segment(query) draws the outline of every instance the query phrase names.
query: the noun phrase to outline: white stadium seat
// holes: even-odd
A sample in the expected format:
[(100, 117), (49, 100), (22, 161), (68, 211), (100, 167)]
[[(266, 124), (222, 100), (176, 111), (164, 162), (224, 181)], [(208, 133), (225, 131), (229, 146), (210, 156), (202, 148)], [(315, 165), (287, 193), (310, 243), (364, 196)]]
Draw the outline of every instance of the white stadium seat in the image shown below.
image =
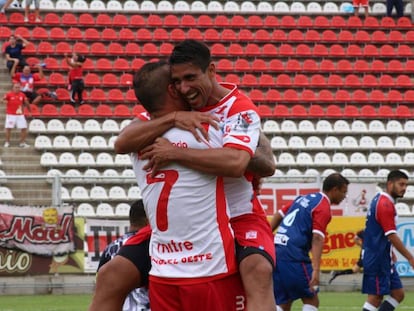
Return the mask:
[(66, 11), (72, 10), (72, 8), (71, 3), (67, 0), (57, 0), (55, 4), (55, 9), (59, 11), (59, 10)]
[(101, 128), (102, 126), (102, 131), (106, 133), (118, 133), (120, 129), (118, 124), (115, 120), (111, 119), (108, 119), (103, 122)]
[(301, 2), (294, 1), (296, 2), (292, 2), (290, 6), (290, 12), (295, 13), (304, 13), (306, 12), (306, 8), (304, 4)]
[(90, 203), (81, 203), (76, 209), (76, 215), (78, 216), (87, 217), (91, 217), (96, 216), (94, 208)]
[(351, 125), (351, 131), (353, 132), (360, 133), (364, 133), (368, 131), (368, 129), (367, 125), (364, 121), (360, 120), (354, 120)]
[(125, 217), (129, 216), (130, 206), (129, 204), (125, 203), (120, 203), (116, 205), (115, 210), (115, 216), (124, 217)]
[(49, 149), (53, 146), (52, 145), (51, 141), (49, 137), (44, 135), (40, 135), (36, 137), (34, 145), (35, 149)]
[(101, 126), (97, 120), (93, 119), (90, 119), (86, 120), (83, 126), (84, 131), (90, 133), (99, 133), (102, 131)]
[(142, 199), (141, 192), (141, 191), (138, 186), (131, 186), (128, 190), (127, 196), (129, 200), (133, 200)]
[(124, 2), (123, 6), (123, 10), (127, 12), (135, 11), (139, 11), (139, 7), (138, 3), (134, 0), (128, 0)]
[(11, 190), (8, 187), (4, 186), (0, 186), (0, 201), (10, 201), (14, 200), (14, 197)]
[(34, 119), (30, 121), (28, 131), (32, 133), (42, 133), (46, 132), (46, 126), (44, 122), (42, 120), (38, 119)]
[(78, 159), (77, 161), (78, 165), (83, 166), (94, 166), (95, 164), (95, 159), (93, 155), (91, 153), (87, 152), (83, 152), (78, 155)]
[(339, 120), (335, 121), (333, 128), (334, 131), (337, 132), (350, 132), (350, 127), (347, 121), (340, 119), (342, 120)]
[(75, 186), (71, 191), (71, 196), (72, 200), (80, 201), (85, 200), (89, 200), (90, 198), (88, 191), (85, 187), (81, 186)]
[(240, 6), (240, 11), (245, 12), (252, 13), (257, 11), (256, 6), (253, 2), (249, 1), (243, 1)]
[(77, 165), (77, 161), (75, 156), (73, 153), (69, 152), (63, 152), (59, 157), (59, 165), (64, 166), (72, 166)]
[(71, 147), (71, 145), (69, 139), (68, 140), (67, 136), (61, 135), (57, 135), (53, 140), (53, 148), (56, 149), (70, 149)]
[(162, 0), (158, 2), (157, 7), (157, 11), (164, 12), (174, 11), (173, 10), (174, 8), (172, 3), (170, 1), (164, 0)]
[(57, 119), (52, 119), (48, 121), (47, 126), (47, 132), (55, 133), (64, 132), (65, 132), (65, 128), (63, 123), (61, 120)]
[(99, 203), (96, 209), (96, 216), (107, 217), (114, 216), (114, 212), (112, 207), (110, 204), (106, 203)]
[(127, 195), (125, 191), (122, 187), (118, 186), (114, 186), (109, 189), (109, 199), (114, 200), (127, 200)]
[(109, 11), (122, 11), (123, 9), (122, 4), (117, 0), (109, 0), (106, 4), (106, 9)]
[(207, 10), (210, 12), (223, 12), (223, 5), (218, 1), (213, 0), (209, 2), (208, 2), (207, 6)]
[(89, 9), (88, 4), (85, 0), (74, 0), (72, 4), (72, 9), (75, 11), (87, 11)]
[(274, 120), (266, 120), (263, 125), (263, 132), (266, 133), (275, 133), (279, 131), (280, 131), (278, 123)]
[(368, 127), (369, 132), (377, 132), (382, 133), (380, 132), (385, 132), (385, 127), (383, 123), (379, 120), (371, 120)]
[(301, 132), (309, 133), (310, 132), (314, 132), (315, 130), (314, 124), (309, 120), (303, 120), (299, 122), (298, 127), (298, 131)]
[(107, 192), (105, 188), (101, 186), (95, 186), (91, 188), (90, 193), (90, 198), (93, 200), (107, 200), (108, 198)]
[(287, 148), (287, 144), (285, 138), (281, 136), (273, 136), (270, 142), (271, 146), (272, 149), (277, 150)]
[(305, 143), (302, 137), (298, 136), (291, 136), (289, 139), (288, 143), (288, 147), (292, 149), (301, 149), (305, 148)]
[(100, 166), (112, 166), (114, 165), (114, 161), (112, 155), (106, 152), (101, 152), (103, 153), (99, 153), (96, 158), (96, 164)]
[(190, 11), (190, 6), (187, 1), (179, 0), (174, 3), (174, 11), (179, 12), (186, 12)]
[(67, 121), (65, 125), (65, 130), (66, 132), (75, 133), (80, 133), (84, 130), (83, 129), (82, 125), (79, 120), (73, 119), (71, 119)]
[(235, 1), (226, 1), (224, 4), (224, 9), (223, 7), (224, 12), (238, 12), (240, 11), (240, 7), (238, 3)]
[(89, 144), (88, 141), (85, 136), (77, 135), (72, 138), (72, 140), (71, 144), (72, 148), (77, 149), (87, 149), (89, 148)]

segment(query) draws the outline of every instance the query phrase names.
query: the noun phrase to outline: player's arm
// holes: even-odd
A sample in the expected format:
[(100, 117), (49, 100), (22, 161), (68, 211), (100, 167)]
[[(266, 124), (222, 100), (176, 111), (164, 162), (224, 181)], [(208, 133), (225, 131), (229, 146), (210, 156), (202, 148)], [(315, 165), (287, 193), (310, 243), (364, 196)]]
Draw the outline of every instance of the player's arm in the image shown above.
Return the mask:
[(320, 266), (320, 261), (321, 259), (324, 242), (324, 237), (319, 233), (313, 233), (312, 240), (311, 254), (312, 258), (312, 269), (313, 267), (312, 277), (310, 283), (310, 287), (312, 288), (315, 286), (319, 286)]
[(38, 66), (37, 64), (38, 72), (38, 80), (40, 80), (44, 78), (44, 74), (42, 66), (39, 64)]
[(16, 38), (20, 39), (22, 42), (24, 47), (25, 47), (31, 43), (20, 35), (16, 35)]
[(270, 222), (270, 225), (272, 229), (272, 231), (276, 230), (282, 221), (284, 217), (281, 213), (279, 209), (273, 216)]
[(414, 268), (414, 258), (413, 256), (404, 245), (403, 243), (397, 234), (398, 233), (392, 233), (387, 236), (389, 240), (393, 246), (400, 254), (406, 258), (411, 266), (412, 267)]
[(248, 165), (247, 170), (261, 177), (265, 177), (272, 176), (276, 168), (276, 164), (275, 163), (272, 149), (269, 141), (267, 137), (261, 132), (259, 138), (258, 146), (254, 155), (251, 159)]
[(132, 122), (121, 131), (115, 143), (114, 148), (116, 153), (125, 154), (142, 150), (145, 147), (154, 142), (155, 138), (162, 136), (165, 132), (174, 127), (176, 127), (191, 132), (197, 140), (200, 140), (202, 135), (206, 139), (208, 139), (208, 135), (203, 125), (207, 123), (216, 128), (218, 119), (214, 116), (207, 113), (183, 111), (175, 111), (153, 120), (143, 121), (137, 119)]
[(70, 56), (66, 53), (64, 55), (66, 63), (67, 63), (67, 65), (73, 68), (77, 67), (76, 66), (74, 62), (72, 61)]
[[(161, 167), (167, 163), (174, 162), (181, 164), (192, 169), (213, 175), (238, 178), (244, 175), (251, 156), (248, 151), (228, 147), (207, 149), (180, 148), (175, 147), (171, 149), (172, 153), (163, 153), (164, 159), (159, 159), (157, 155), (148, 157), (150, 160), (148, 166), (153, 168), (154, 173)], [(169, 146), (171, 144), (167, 141)]]

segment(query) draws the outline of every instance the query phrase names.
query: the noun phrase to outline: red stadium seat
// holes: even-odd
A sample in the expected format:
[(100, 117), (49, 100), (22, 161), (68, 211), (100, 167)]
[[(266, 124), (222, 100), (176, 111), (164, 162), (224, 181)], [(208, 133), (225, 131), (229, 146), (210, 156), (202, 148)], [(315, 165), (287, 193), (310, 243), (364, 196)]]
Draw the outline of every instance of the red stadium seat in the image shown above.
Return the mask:
[(41, 115), (47, 117), (56, 117), (60, 114), (59, 113), (55, 105), (51, 104), (44, 104), (41, 110)]
[(255, 86), (259, 84), (256, 76), (252, 74), (246, 74), (242, 77), (241, 81), (242, 85), (249, 86)]
[(375, 89), (373, 91), (372, 89), (370, 96), (370, 100), (373, 102), (382, 102), (386, 100), (385, 97), (384, 93), (381, 90)]
[(8, 19), (8, 21), (10, 24), (17, 25), (21, 24), (19, 25), (25, 24), (24, 19), (24, 17), (22, 13), (18, 12), (15, 12), (11, 13)]
[(82, 42), (76, 42), (73, 47), (73, 51), (75, 51), (77, 53), (85, 55), (89, 54), (89, 47), (86, 43)]
[(347, 49), (346, 54), (349, 56), (353, 56), (358, 57), (362, 56), (362, 54), (361, 47), (359, 45), (355, 44), (350, 44)]
[(317, 100), (317, 96), (315, 94), (313, 90), (307, 89), (303, 91), (301, 95), (301, 99), (306, 102), (315, 102)]
[(113, 115), (113, 114), (112, 110), (110, 106), (105, 104), (99, 104), (96, 108), (95, 115), (99, 117), (112, 117)]
[(369, 42), (371, 41), (371, 37), (370, 35), (367, 31), (363, 30), (358, 30), (355, 35), (354, 41), (361, 43), (361, 42), (366, 43), (364, 42)]
[(133, 42), (128, 42), (125, 47), (125, 54), (128, 55), (141, 55), (141, 49), (139, 45), (137, 43)]
[(127, 60), (123, 58), (119, 58), (115, 60), (113, 64), (113, 68), (116, 70), (130, 70), (130, 66), (128, 60)]
[(365, 105), (361, 107), (360, 111), (362, 116), (372, 118), (378, 116), (378, 113), (375, 108), (371, 105)]
[(281, 95), (279, 91), (275, 89), (269, 89), (265, 94), (265, 100), (267, 101), (276, 102), (281, 100)]
[(56, 70), (61, 68), (61, 66), (56, 58), (52, 57), (48, 57), (44, 59), (43, 60), (43, 61), (48, 69)]
[(335, 27), (336, 28), (344, 28), (346, 25), (345, 19), (342, 16), (336, 15), (332, 17), (331, 22), (331, 26)]
[(377, 18), (372, 16), (369, 16), (364, 19), (364, 27), (369, 28), (377, 28), (379, 27), (379, 23)]
[(274, 86), (275, 82), (272, 75), (268, 74), (262, 74), (259, 79), (259, 84), (263, 86)]
[(142, 48), (142, 54), (147, 55), (158, 55), (159, 53), (157, 45), (153, 43), (145, 43)]
[(169, 56), (171, 53), (174, 47), (174, 45), (168, 42), (164, 42), (166, 43), (162, 43), (159, 48), (159, 52), (162, 56), (163, 55)]
[(240, 77), (238, 75), (234, 74), (227, 74), (224, 79), (224, 81), (231, 83), (233, 83), (237, 85), (240, 85), (241, 83)]
[(378, 85), (377, 77), (371, 74), (367, 74), (363, 76), (362, 81), (362, 85), (365, 86), (373, 87)]
[(147, 24), (150, 26), (161, 26), (163, 25), (163, 21), (160, 15), (152, 14), (148, 16), (147, 20)]
[[(130, 26), (137, 27), (142, 27), (147, 26), (147, 22), (144, 17), (144, 15), (139, 14), (135, 14), (130, 17), (129, 22)], [(155, 22), (154, 18), (151, 22)], [(161, 24), (158, 25), (161, 26)], [(162, 24), (162, 21), (161, 22)]]
[(412, 83), (411, 79), (408, 75), (404, 74), (401, 74), (397, 76), (396, 80), (396, 84), (397, 86), (401, 86), (412, 87)]
[(113, 26), (118, 27), (125, 27), (129, 26), (129, 22), (127, 16), (123, 14), (115, 14), (113, 17), (112, 22)]
[(116, 75), (112, 73), (105, 73), (102, 78), (102, 84), (106, 86), (115, 86), (119, 85), (119, 83), (118, 79)]
[(197, 20), (197, 25), (199, 26), (206, 27), (210, 27), (214, 25), (213, 22), (212, 17), (206, 14), (203, 14), (199, 16)]
[(125, 53), (123, 45), (117, 42), (111, 42), (108, 47), (108, 51), (107, 49), (109, 55), (124, 55)]
[(383, 32), (385, 31), (380, 30), (376, 30), (372, 33), (371, 38), (372, 42), (376, 43), (380, 43), (387, 42), (388, 40), (387, 35)]
[(213, 56), (223, 56), (227, 55), (227, 49), (224, 44), (220, 43), (214, 43), (211, 47), (210, 49)]
[(305, 107), (299, 104), (295, 105), (291, 108), (291, 116), (294, 117), (304, 117), (308, 115), (307, 111)]
[(352, 94), (352, 100), (359, 103), (368, 101), (369, 99), (367, 94), (365, 90), (357, 89), (359, 90), (355, 90)]
[(391, 30), (388, 36), (388, 40), (391, 42), (401, 42), (405, 41), (405, 39), (403, 35), (400, 31), (396, 30)]
[(384, 72), (386, 71), (386, 67), (383, 61), (378, 59), (374, 59), (371, 64), (371, 70), (375, 72)]
[(406, 32), (405, 35), (405, 40), (410, 43), (414, 42), (414, 30), (410, 30)]
[(266, 105), (262, 104), (260, 106), (259, 104), (257, 108), (258, 110), (259, 115), (261, 118), (272, 117), (273, 115), (273, 113), (270, 107)]
[(205, 30), (204, 35), (204, 39), (207, 41), (220, 41), (220, 35), (218, 31), (216, 29), (212, 28), (209, 28)]
[(78, 25), (78, 21), (76, 16), (74, 14), (70, 13), (64, 13), (61, 19), (62, 24), (69, 26), (72, 25)]
[(233, 62), (228, 59), (220, 59), (217, 63), (217, 69), (220, 70), (224, 71), (233, 70)]
[(89, 99), (92, 101), (106, 101), (107, 97), (105, 93), (102, 89), (98, 88), (95, 88), (91, 90), (89, 94)]
[(127, 105), (121, 104), (119, 104), (115, 106), (114, 111), (113, 113), (114, 117), (131, 117), (131, 112)]
[(411, 57), (413, 54), (410, 46), (409, 46), (405, 44), (400, 44), (397, 49), (397, 55), (402, 56)]
[(249, 95), (253, 102), (260, 102), (264, 100), (265, 98), (263, 93), (262, 90), (256, 89), (254, 89), (250, 91)]
[(100, 40), (101, 38), (101, 33), (95, 28), (86, 28), (84, 32), (84, 38), (88, 40), (94, 41), (95, 40)]
[(334, 118), (342, 117), (344, 114), (341, 108), (337, 105), (331, 104), (333, 105), (328, 105), (327, 109), (325, 114), (327, 117)]
[(330, 55), (335, 56), (343, 56), (345, 55), (345, 51), (342, 45), (338, 44), (333, 44), (330, 49)]
[(320, 15), (321, 16), (316, 16), (314, 20), (314, 27), (320, 28), (324, 28), (325, 29), (329, 27), (330, 26), (330, 22), (328, 18), (324, 16)]
[(276, 117), (286, 117), (290, 116), (290, 112), (288, 107), (285, 105), (281, 104), (277, 104), (274, 109), (273, 112), (273, 116)]
[(319, 42), (321, 40), (321, 36), (319, 32), (315, 30), (311, 29), (305, 32), (305, 36), (304, 40), (306, 41), (315, 42)]
[(236, 32), (232, 29), (223, 29), (222, 33), (221, 31), (220, 39), (223, 41), (235, 41), (237, 40), (237, 36)]
[(328, 85), (331, 86), (343, 86), (344, 84), (343, 78), (339, 75), (335, 74), (333, 74), (328, 77)]
[(254, 59), (252, 62), (252, 68), (255, 68), (255, 70), (259, 70), (260, 71), (265, 72), (269, 69), (267, 63), (262, 59)]
[(249, 62), (245, 59), (237, 59), (234, 64), (234, 69), (237, 70), (243, 71), (247, 71), (251, 69)]
[(90, 53), (93, 55), (106, 55), (108, 54), (107, 50), (107, 46), (104, 43), (100, 42), (94, 42), (93, 44), (92, 42), (90, 49)]
[(330, 42), (336, 42), (338, 39), (336, 33), (333, 31), (328, 29), (322, 32), (321, 40), (323, 41)]
[(95, 20), (93, 16), (91, 14), (87, 13), (82, 13), (81, 15), (80, 13), (79, 19), (78, 21), (80, 25), (85, 26), (91, 26), (95, 25)]
[(312, 53), (310, 47), (306, 44), (298, 44), (296, 48), (296, 54), (302, 56), (308, 56), (308, 57), (312, 55)]
[(97, 86), (101, 84), (101, 80), (99, 76), (97, 74), (93, 73), (87, 73), (85, 76), (84, 81), (87, 86)]
[(50, 31), (49, 33), (50, 39), (57, 40), (62, 40), (66, 38), (66, 34), (64, 30), (62, 28), (58, 27), (53, 27)]
[(344, 109), (344, 116), (349, 118), (360, 117), (360, 112), (358, 107), (354, 105), (346, 105)]
[(345, 85), (347, 86), (356, 87), (361, 85), (361, 82), (358, 76), (354, 74), (348, 74), (345, 78)]
[[(257, 44), (253, 43), (250, 43), (246, 45), (245, 50), (244, 50), (246, 55), (251, 56), (257, 56), (262, 55), (262, 53), (261, 49)], [(255, 68), (257, 67), (253, 66), (251, 66)], [(256, 58), (255, 60), (257, 60)]]
[(73, 117), (77, 116), (77, 113), (73, 105), (69, 104), (63, 104), (60, 109), (60, 116), (65, 117)]
[(292, 81), (290, 76), (287, 74), (282, 73), (284, 74), (279, 74), (276, 78), (276, 85), (281, 86), (290, 86), (292, 85)]
[(355, 61), (354, 66), (354, 70), (358, 72), (369, 72), (370, 70), (370, 66), (368, 62), (364, 59), (359, 59)]
[(282, 61), (278, 59), (272, 59), (269, 63), (269, 70), (272, 71), (276, 72), (280, 72), (284, 71), (284, 65)]
[(390, 75), (386, 74), (382, 74), (379, 79), (379, 85), (386, 87), (391, 87), (395, 86), (394, 78)]
[(342, 59), (338, 61), (337, 65), (337, 69), (338, 71), (347, 72), (353, 71), (353, 67), (351, 61), (350, 61), (347, 59)]
[(59, 25), (61, 23), (60, 18), (60, 16), (55, 13), (49, 13), (45, 14), (43, 21), (44, 24), (51, 25)]
[(271, 36), (272, 40), (277, 41), (286, 41), (287, 39), (287, 35), (284, 30), (278, 29), (277, 29), (273, 31)]
[(318, 74), (315, 74), (311, 76), (311, 79), (310, 84), (314, 86), (326, 86), (327, 82), (326, 78), (322, 75)]
[(297, 24), (298, 26), (304, 28), (309, 28), (313, 26), (313, 19), (306, 15), (305, 15), (298, 17)]
[(234, 15), (230, 20), (230, 24), (233, 28), (234, 27), (242, 28), (247, 26), (245, 17), (241, 15)]
[(393, 46), (389, 44), (385, 44), (380, 47), (380, 55), (384, 57), (388, 57), (395, 56), (396, 54)]
[(288, 27), (292, 28), (296, 27), (296, 21), (294, 17), (289, 15), (283, 15), (280, 21), (280, 26), (284, 27)]
[(37, 39), (44, 40), (49, 38), (49, 36), (48, 32), (45, 28), (38, 26), (32, 30), (32, 37), (33, 39)]
[(301, 64), (298, 60), (294, 59), (289, 59), (286, 64), (285, 70), (290, 71), (297, 72), (302, 70), (302, 68)]
[(299, 97), (296, 90), (292, 89), (286, 89), (283, 94), (283, 97), (282, 97), (284, 101), (291, 101), (295, 102), (299, 100)]
[(96, 69), (105, 71), (108, 70), (112, 70), (113, 68), (112, 62), (109, 59), (105, 58), (101, 58), (97, 60), (95, 66), (96, 64)]
[[(390, 106), (386, 105), (383, 105), (378, 108), (378, 112), (375, 114), (378, 116), (385, 118), (393, 118), (395, 115), (394, 109)], [(364, 107), (363, 108), (362, 106), (361, 111), (364, 115), (364, 110), (363, 112)], [(374, 110), (375, 112), (375, 108), (371, 106)], [(375, 115), (373, 116), (374, 118), (375, 116)]]
[(131, 86), (132, 84), (133, 79), (133, 75), (128, 73), (123, 73), (119, 79), (119, 82), (121, 86)]
[(361, 18), (360, 20), (359, 16), (350, 16), (347, 21), (347, 26), (353, 28), (361, 28), (363, 24)]
[(363, 55), (371, 57), (378, 56), (379, 54), (378, 50), (376, 46), (372, 44), (366, 44), (363, 49)]
[(67, 30), (66, 34), (67, 38), (71, 40), (81, 40), (83, 38), (83, 34), (81, 30), (79, 28), (75, 27), (71, 27)]
[(294, 78), (293, 84), (299, 86), (308, 86), (309, 84), (308, 76), (307, 76), (303, 74), (297, 74)]
[(327, 56), (331, 53), (329, 53), (327, 47), (323, 44), (316, 44), (313, 49), (313, 53), (315, 56), (319, 56), (324, 57), (322, 56)]
[(126, 93), (125, 98), (125, 100), (130, 102), (137, 103), (137, 99), (135, 95), (135, 93), (133, 89), (129, 89)]
[(70, 99), (69, 92), (67, 89), (68, 88), (57, 88), (55, 91), (56, 94), (58, 99), (64, 101), (68, 101)]
[(396, 108), (395, 112), (395, 116), (398, 118), (411, 118), (413, 114), (412, 113), (409, 107), (405, 105), (398, 105)]
[(290, 44), (284, 43), (280, 45), (279, 51), (279, 55), (286, 56), (292, 56), (296, 53), (295, 52), (293, 48)]
[(186, 34), (183, 29), (176, 28), (171, 31), (170, 36), (172, 41), (179, 41), (183, 40), (187, 38)]
[[(48, 54), (50, 55), (55, 53), (55, 49), (53, 45), (48, 41), (43, 41), (39, 43), (37, 47), (37, 53), (43, 55)], [(65, 43), (63, 42), (59, 42), (56, 46), (56, 48), (57, 50), (59, 46), (59, 43)], [(60, 53), (58, 52), (60, 51), (56, 50), (56, 53)], [(27, 51), (26, 48), (25, 50)]]
[(162, 28), (158, 28), (153, 31), (153, 39), (156, 40), (162, 41), (167, 40), (171, 39), (170, 38), (169, 34), (166, 29)]
[(275, 45), (271, 43), (265, 43), (262, 48), (262, 52), (264, 56), (274, 56), (278, 55), (278, 53), (277, 49)]
[(228, 50), (228, 55), (234, 56), (241, 56), (245, 54), (244, 51), (243, 47), (239, 44), (235, 43), (231, 43)]
[(351, 100), (350, 95), (348, 91), (339, 89), (341, 90), (337, 90), (334, 96), (334, 100), (340, 102), (347, 102)]
[(312, 72), (317, 71), (319, 70), (319, 66), (316, 62), (315, 60), (311, 59), (305, 59), (303, 63), (303, 70), (306, 71)]
[(174, 14), (169, 14), (165, 16), (163, 22), (164, 26), (171, 27), (177, 27), (181, 24), (180, 23), (178, 16)]
[(96, 25), (101, 26), (111, 26), (112, 24), (112, 20), (110, 16), (108, 14), (104, 13), (99, 13), (96, 18), (96, 22), (95, 20)]
[(288, 35), (288, 40), (291, 41), (302, 41), (304, 40), (304, 36), (302, 32), (296, 29), (294, 29), (290, 31)]
[(197, 25), (197, 21), (196, 21), (194, 16), (189, 14), (186, 14), (181, 17), (180, 24), (181, 25), (185, 27), (192, 27)]
[(279, 21), (277, 17), (278, 16), (271, 15), (267, 15), (264, 19), (263, 24), (264, 22), (264, 26), (272, 28), (279, 26)]
[(323, 71), (331, 72), (336, 71), (336, 69), (335, 65), (332, 60), (328, 59), (323, 59), (320, 64), (320, 70)]
[(33, 104), (30, 104), (30, 109), (31, 107), (30, 111), (31, 109), (30, 114), (26, 106), (24, 108), (24, 115), (27, 116), (31, 115), (33, 117), (37, 117), (41, 115), (41, 114), (37, 105)]
[(134, 106), (132, 110), (132, 116), (139, 116), (143, 113), (147, 113), (146, 112), (145, 108), (141, 105), (138, 104)]
[(83, 117), (94, 117), (95, 115), (95, 111), (93, 107), (91, 105), (87, 104), (84, 104), (78, 107), (78, 116)]
[(117, 89), (113, 89), (109, 90), (107, 98), (110, 101), (115, 102), (119, 102), (124, 101), (124, 95), (121, 90), (116, 88)]
[(388, 62), (388, 71), (403, 72), (404, 70), (403, 64), (402, 64), (400, 60), (396, 59), (393, 59)]
[(195, 28), (193, 28), (188, 30), (187, 37), (189, 39), (199, 40), (203, 40), (204, 38), (204, 37), (200, 30)]
[(348, 43), (353, 41), (354, 40), (352, 32), (348, 30), (343, 30), (339, 32), (338, 37), (338, 41), (345, 43)]
[(261, 16), (257, 15), (251, 15), (247, 17), (247, 26), (256, 28), (260, 28), (264, 26), (264, 23)]
[(404, 102), (411, 103), (411, 104), (414, 103), (414, 91), (412, 90), (408, 90), (404, 92), (403, 99)]
[[(12, 32), (10, 28), (6, 26), (0, 26), (0, 38), (3, 39), (8, 39), (12, 34)], [(5, 48), (4, 45), (3, 48)]]
[(323, 117), (325, 116), (325, 112), (321, 105), (316, 104), (312, 104), (309, 108), (308, 114), (312, 117)]
[(67, 82), (65, 78), (61, 73), (55, 72), (53, 73), (51, 73), (49, 77), (49, 83), (55, 86), (63, 86), (67, 84)]
[(102, 39), (104, 40), (113, 41), (118, 39), (118, 37), (117, 33), (114, 29), (110, 28), (104, 28), (102, 32)]
[(396, 26), (400, 28), (412, 28), (413, 25), (411, 21), (408, 17), (404, 16), (399, 18), (398, 17), (397, 24)]
[(383, 28), (387, 28), (385, 29), (394, 28), (395, 26), (395, 22), (393, 18), (389, 17), (382, 17), (380, 25)]

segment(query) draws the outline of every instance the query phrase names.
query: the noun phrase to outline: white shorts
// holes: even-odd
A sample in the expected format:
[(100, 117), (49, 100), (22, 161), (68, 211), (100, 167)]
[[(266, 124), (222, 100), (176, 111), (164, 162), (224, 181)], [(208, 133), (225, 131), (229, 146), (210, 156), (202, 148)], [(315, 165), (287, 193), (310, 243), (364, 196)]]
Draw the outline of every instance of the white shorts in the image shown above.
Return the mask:
[(14, 127), (21, 129), (27, 128), (27, 123), (26, 119), (24, 115), (16, 115), (6, 114), (5, 127), (6, 128), (16, 128)]

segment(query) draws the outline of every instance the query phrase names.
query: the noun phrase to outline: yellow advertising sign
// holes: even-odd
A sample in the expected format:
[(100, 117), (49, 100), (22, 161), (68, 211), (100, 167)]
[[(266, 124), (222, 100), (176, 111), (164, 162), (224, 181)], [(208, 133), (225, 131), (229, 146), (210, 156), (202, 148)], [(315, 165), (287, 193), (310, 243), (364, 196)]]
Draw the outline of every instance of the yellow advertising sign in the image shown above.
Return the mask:
[(351, 269), (358, 260), (360, 255), (361, 248), (355, 244), (354, 239), (356, 232), (364, 228), (365, 226), (365, 217), (347, 217), (341, 216), (339, 217), (333, 217), (327, 229), (327, 233), (323, 250), (321, 265), (321, 270), (327, 271), (332, 270), (338, 270)]

